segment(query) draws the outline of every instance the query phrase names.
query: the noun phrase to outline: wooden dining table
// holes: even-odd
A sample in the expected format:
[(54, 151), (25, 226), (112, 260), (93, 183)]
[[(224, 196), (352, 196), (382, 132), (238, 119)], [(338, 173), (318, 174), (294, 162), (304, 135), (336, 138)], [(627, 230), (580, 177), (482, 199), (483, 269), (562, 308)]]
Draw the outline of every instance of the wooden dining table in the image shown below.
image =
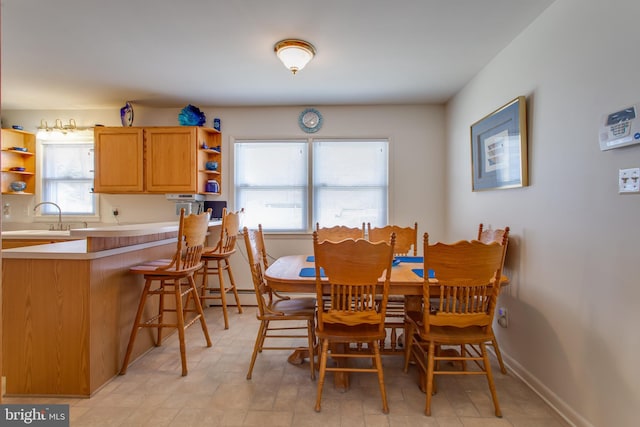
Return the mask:
[[(267, 284), (275, 290), (280, 292), (311, 293), (316, 293), (315, 274), (301, 276), (302, 269), (315, 269), (313, 257), (309, 255), (290, 255), (279, 258), (266, 269), (265, 276)], [(422, 290), (423, 278), (411, 270), (423, 268), (423, 257), (398, 257), (399, 262), (392, 267), (389, 295), (422, 296)], [(383, 278), (379, 281), (382, 285)]]
[[(292, 255), (279, 258), (265, 270), (265, 280), (270, 287), (279, 292), (288, 293), (316, 293), (315, 266), (312, 255)], [(394, 263), (391, 274), (390, 295), (405, 295), (405, 309), (421, 310), (423, 278), (411, 270), (423, 268), (423, 257), (403, 257), (404, 261)], [(344, 372), (334, 372), (334, 386), (339, 390), (346, 391), (349, 387), (349, 375)], [(291, 364), (301, 364), (305, 358), (310, 357), (305, 350), (297, 350), (287, 358)], [(382, 285), (383, 277), (380, 282)]]
[[(315, 264), (311, 255), (287, 255), (279, 258), (268, 267), (264, 275), (267, 284), (277, 292), (286, 293), (316, 293)], [(417, 271), (422, 271), (424, 266), (423, 257), (395, 257), (391, 272), (389, 296), (404, 296), (405, 310), (410, 311), (421, 311), (424, 279)], [(349, 376), (342, 372), (335, 372), (334, 379), (334, 384), (337, 389), (347, 390), (349, 386)], [(301, 363), (307, 355), (298, 350), (289, 356), (289, 362), (296, 364)], [(439, 288), (436, 279), (429, 279), (434, 285), (430, 295), (439, 296)], [(509, 279), (505, 276), (501, 277), (501, 286), (508, 285)], [(384, 278), (380, 277), (381, 286)], [(322, 276), (321, 280), (328, 280)], [(329, 286), (327, 281), (327, 292)]]
[[(306, 275), (300, 274), (304, 271), (311, 272), (315, 267), (312, 255), (287, 255), (279, 258), (268, 267), (264, 275), (268, 285), (275, 290), (279, 292), (306, 293), (316, 293), (315, 273)], [(395, 257), (391, 273), (389, 295), (410, 296), (422, 297), (423, 293), (423, 277), (416, 272), (416, 270), (423, 271), (423, 257)], [(429, 277), (429, 282), (433, 284), (432, 296), (439, 296), (439, 289), (437, 279)], [(509, 278), (503, 274), (501, 278), (501, 287), (509, 284)], [(384, 277), (380, 277), (380, 284), (382, 284)], [(321, 280), (328, 280), (322, 276)]]

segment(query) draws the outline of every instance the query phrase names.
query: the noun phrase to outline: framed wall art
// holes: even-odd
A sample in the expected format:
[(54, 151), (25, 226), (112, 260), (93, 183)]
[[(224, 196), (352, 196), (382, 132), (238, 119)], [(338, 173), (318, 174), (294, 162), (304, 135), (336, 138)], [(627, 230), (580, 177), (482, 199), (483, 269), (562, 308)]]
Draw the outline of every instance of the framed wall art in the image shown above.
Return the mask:
[(528, 185), (527, 152), (526, 101), (524, 96), (520, 96), (471, 125), (472, 190), (477, 191), (522, 187)]

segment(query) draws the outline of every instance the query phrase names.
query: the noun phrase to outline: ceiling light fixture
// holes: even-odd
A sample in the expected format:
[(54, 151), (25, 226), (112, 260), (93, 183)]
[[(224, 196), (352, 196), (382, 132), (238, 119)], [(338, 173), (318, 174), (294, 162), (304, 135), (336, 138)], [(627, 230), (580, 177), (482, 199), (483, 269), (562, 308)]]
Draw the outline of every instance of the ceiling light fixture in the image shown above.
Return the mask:
[(274, 49), (278, 57), (283, 63), (294, 75), (299, 71), (304, 68), (307, 63), (315, 56), (315, 48), (309, 43), (305, 41), (296, 39), (286, 39), (280, 41), (275, 44)]

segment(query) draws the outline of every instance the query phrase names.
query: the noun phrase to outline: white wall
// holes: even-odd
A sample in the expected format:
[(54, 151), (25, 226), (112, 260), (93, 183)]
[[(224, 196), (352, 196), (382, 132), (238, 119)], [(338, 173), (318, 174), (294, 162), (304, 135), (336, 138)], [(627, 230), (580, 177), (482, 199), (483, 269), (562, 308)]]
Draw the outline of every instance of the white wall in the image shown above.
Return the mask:
[[(420, 233), (427, 230), (437, 238), (444, 237), (444, 193), (445, 163), (444, 106), (318, 106), (324, 118), (323, 128), (313, 136), (321, 138), (390, 138), (390, 222), (408, 226), (417, 221)], [(228, 200), (230, 209), (240, 209), (232, 201), (232, 140), (244, 138), (303, 138), (307, 136), (298, 126), (298, 115), (305, 107), (239, 108), (200, 107), (207, 117), (207, 125), (211, 127), (214, 116), (222, 119), (223, 145), (223, 180), (221, 200)], [(173, 205), (161, 195), (100, 195), (102, 221), (113, 223), (112, 207), (119, 207), (119, 218), (120, 223), (165, 221), (175, 219)], [(35, 131), (42, 119), (53, 124), (58, 117), (66, 122), (73, 117), (78, 126), (91, 126), (97, 123), (109, 126), (120, 126), (119, 111), (96, 110), (84, 111), (33, 111), (15, 110), (3, 112), (2, 120), (5, 127), (20, 123), (28, 131)], [(161, 109), (145, 108), (134, 103), (134, 126), (177, 126), (180, 109)], [(267, 237), (268, 252), (275, 257), (287, 254), (312, 252), (311, 237), (307, 235)], [(10, 222), (3, 221), (3, 230), (32, 227), (34, 197), (11, 195), (4, 198), (11, 201), (13, 214)], [(243, 288), (252, 288), (245, 260), (239, 255), (233, 258), (233, 268)]]
[[(512, 282), (501, 296), (501, 304), (509, 309), (510, 323), (507, 329), (498, 328), (499, 341), (510, 365), (577, 425), (610, 426), (636, 426), (640, 391), (640, 369), (635, 356), (640, 353), (640, 259), (638, 250), (640, 239), (640, 195), (618, 195), (617, 190), (618, 168), (640, 167), (640, 145), (601, 152), (598, 143), (598, 127), (603, 114), (640, 102), (640, 68), (638, 19), (640, 4), (637, 0), (558, 0), (477, 75), (447, 106), (448, 239), (467, 237), (472, 226), (482, 220), (497, 226), (510, 225), (512, 233), (507, 263)], [(530, 187), (519, 189), (471, 192), (469, 125), (520, 94), (528, 97)]]

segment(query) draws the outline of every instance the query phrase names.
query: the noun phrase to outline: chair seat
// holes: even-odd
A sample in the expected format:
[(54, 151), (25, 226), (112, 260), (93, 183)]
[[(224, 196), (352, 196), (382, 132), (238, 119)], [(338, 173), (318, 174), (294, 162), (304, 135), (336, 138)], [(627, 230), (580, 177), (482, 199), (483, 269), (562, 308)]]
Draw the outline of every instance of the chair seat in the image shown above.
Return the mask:
[(170, 262), (164, 263), (165, 260), (159, 260), (137, 265), (130, 268), (130, 273), (159, 276), (165, 276), (173, 278), (178, 277), (185, 277), (200, 269), (203, 264), (202, 262), (190, 268), (176, 271), (175, 267), (172, 267), (164, 269)]
[(342, 324), (335, 324), (325, 323), (322, 331), (316, 329), (316, 335), (321, 339), (330, 339), (331, 341), (342, 342), (368, 342), (380, 340), (384, 338), (384, 329), (381, 334), (379, 325), (369, 324), (361, 324), (353, 327)]
[(428, 334), (423, 332), (424, 329), (422, 319), (422, 313), (413, 311), (406, 313), (405, 320), (413, 324), (415, 333), (419, 332), (420, 338), (425, 341), (433, 341), (442, 344), (449, 344), (453, 345), (460, 344), (477, 344), (490, 340), (493, 336), (490, 329), (478, 326), (471, 326), (463, 328), (459, 328), (451, 326), (430, 326), (430, 330)]
[(297, 298), (278, 300), (275, 301), (266, 307), (269, 310), (280, 313), (286, 316), (306, 316), (315, 314), (316, 304), (316, 299), (311, 297), (307, 298)]
[(432, 340), (437, 343), (444, 344), (458, 345), (459, 344), (478, 344), (491, 340), (493, 336), (491, 333), (487, 333), (485, 328), (477, 326), (463, 328), (431, 326), (429, 334), (420, 334), (421, 338), (426, 341)]
[(234, 249), (229, 251), (223, 252), (215, 252), (214, 253), (213, 248), (206, 248), (212, 250), (209, 252), (205, 252), (202, 254), (202, 258), (212, 260), (228, 258), (229, 257), (237, 251)]

